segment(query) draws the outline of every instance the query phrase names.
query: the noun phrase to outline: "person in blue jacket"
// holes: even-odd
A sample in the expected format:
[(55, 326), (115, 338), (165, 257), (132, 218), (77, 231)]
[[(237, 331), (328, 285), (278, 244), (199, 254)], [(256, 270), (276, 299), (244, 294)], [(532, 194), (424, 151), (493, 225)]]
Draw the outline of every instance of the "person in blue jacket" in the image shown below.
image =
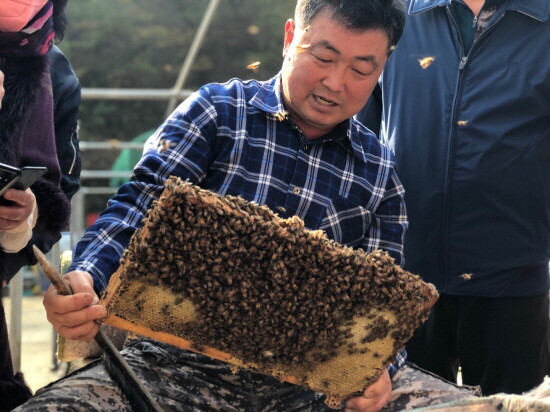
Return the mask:
[(407, 347), (410, 361), (449, 380), (455, 380), (460, 365), (464, 384), (480, 385), (485, 394), (500, 392), (519, 393), (536, 386), (550, 371), (548, 343), (550, 224), (550, 37), (550, 2), (546, 0), (521, 1), (509, 0), (409, 0), (405, 30), (381, 77), (379, 95), (374, 94), (359, 117), (395, 151), (397, 169), (404, 186), (410, 225), (404, 244), (406, 267), (436, 285), (441, 295), (426, 325), (420, 329)]

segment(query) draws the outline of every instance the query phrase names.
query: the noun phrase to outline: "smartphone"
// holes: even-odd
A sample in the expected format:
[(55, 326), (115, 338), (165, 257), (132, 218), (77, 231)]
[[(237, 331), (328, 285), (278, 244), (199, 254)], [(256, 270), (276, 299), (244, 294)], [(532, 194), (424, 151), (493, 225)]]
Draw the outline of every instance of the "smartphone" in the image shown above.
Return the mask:
[(0, 164), (0, 196), (3, 196), (8, 189), (13, 187), (14, 189), (24, 190), (30, 186), (46, 173), (47, 169), (46, 167), (34, 166), (27, 166), (20, 168), (1, 163)]

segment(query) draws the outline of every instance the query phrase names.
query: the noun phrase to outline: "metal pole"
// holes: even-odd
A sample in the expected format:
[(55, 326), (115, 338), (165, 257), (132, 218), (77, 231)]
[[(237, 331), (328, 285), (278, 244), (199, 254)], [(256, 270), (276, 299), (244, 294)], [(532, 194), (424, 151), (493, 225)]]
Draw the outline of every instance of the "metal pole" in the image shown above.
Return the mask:
[(82, 88), (81, 95), (83, 100), (155, 100), (166, 100), (170, 98), (179, 99), (177, 98), (183, 99), (191, 95), (194, 91), (190, 90), (158, 89), (135, 89), (105, 88)]
[(72, 207), (70, 227), (71, 229), (71, 249), (74, 245), (73, 242), (79, 240), (82, 236), (84, 232), (85, 226), (85, 216), (84, 199), (84, 195), (81, 189), (75, 193), (71, 201)]
[(9, 285), (11, 309), (9, 329), (10, 345), (13, 367), (16, 372), (21, 371), (21, 345), (22, 341), (21, 337), (22, 325), (22, 308), (23, 286), (23, 273), (21, 269), (12, 279)]
[[(56, 371), (58, 370), (59, 364), (57, 356), (57, 333), (52, 325), (52, 342), (51, 363), (51, 367), (50, 365), (51, 370)], [(61, 252), (60, 247), (60, 243), (58, 242), (53, 245), (51, 250), (49, 253), (52, 263), (56, 268), (60, 268)]]
[[(203, 41), (204, 37), (216, 10), (219, 4), (219, 0), (211, 0), (204, 15), (200, 25), (196, 33), (185, 60), (180, 71), (179, 76), (173, 88), (174, 92), (181, 90), (189, 74), (193, 62)], [(171, 114), (175, 107), (177, 102), (177, 97), (172, 97), (169, 101), (167, 109), (166, 117)]]

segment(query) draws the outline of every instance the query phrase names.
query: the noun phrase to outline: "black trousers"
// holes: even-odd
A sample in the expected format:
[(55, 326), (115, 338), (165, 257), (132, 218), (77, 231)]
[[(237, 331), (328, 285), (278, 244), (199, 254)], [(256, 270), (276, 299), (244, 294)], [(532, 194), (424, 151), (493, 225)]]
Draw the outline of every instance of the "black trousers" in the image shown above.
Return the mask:
[(469, 385), (480, 385), (484, 396), (500, 392), (519, 394), (531, 389), (541, 383), (545, 375), (550, 375), (549, 332), (549, 295), (546, 293), (538, 296), (511, 298), (496, 298), (442, 295), (433, 308), (428, 321), (417, 330), (407, 346), (410, 361), (452, 382), (456, 382), (458, 368), (460, 365), (463, 383)]
[[(8, 334), (4, 310), (1, 295), (0, 298), (0, 412), (6, 411), (10, 411), (30, 398), (32, 394), (31, 390), (27, 387), (25, 382), (21, 373), (14, 374), (9, 345)], [(0, 295), (2, 291), (0, 287)]]

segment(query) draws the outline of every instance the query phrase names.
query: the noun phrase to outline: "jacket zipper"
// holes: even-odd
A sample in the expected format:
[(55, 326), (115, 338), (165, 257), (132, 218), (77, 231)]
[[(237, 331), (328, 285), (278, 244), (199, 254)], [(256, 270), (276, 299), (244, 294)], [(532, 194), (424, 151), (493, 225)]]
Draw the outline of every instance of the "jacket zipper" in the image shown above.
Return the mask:
[[(444, 279), (441, 290), (444, 291), (446, 286), (448, 277), (450, 276), (449, 255), (449, 238), (448, 234), (450, 227), (450, 211), (449, 198), (451, 190), (451, 168), (454, 163), (453, 156), (454, 149), (455, 132), (456, 114), (458, 103), (460, 86), (461, 84), (462, 72), (467, 63), (472, 52), (481, 39), (485, 37), (497, 24), (505, 13), (501, 13), (497, 20), (474, 41), (466, 55), (464, 48), (464, 42), (461, 35), (461, 32), (448, 5), (446, 8), (447, 14), (457, 30), (462, 52), (462, 56), (459, 63), (457, 80), (456, 82), (450, 122), (449, 126), (450, 128), (449, 134), (450, 138), (447, 150), (447, 164), (444, 183), (442, 221), (442, 231), (441, 235), (442, 243), (442, 253), (441, 266)], [(474, 24), (477, 24), (477, 17), (474, 17)]]
[[(77, 157), (77, 149), (74, 142), (73, 137), (75, 137), (75, 136), (77, 132), (75, 131), (74, 131), (70, 139), (70, 144), (73, 150), (73, 157), (71, 165), (67, 173), (67, 174), (71, 175), (72, 174), (76, 163)], [(78, 124), (77, 127), (78, 129)]]
[(73, 154), (73, 159), (70, 167), (68, 171), (68, 174), (72, 174), (73, 172), (74, 167), (76, 162), (76, 149), (73, 142), (71, 142), (71, 146), (73, 150), (74, 156)]

